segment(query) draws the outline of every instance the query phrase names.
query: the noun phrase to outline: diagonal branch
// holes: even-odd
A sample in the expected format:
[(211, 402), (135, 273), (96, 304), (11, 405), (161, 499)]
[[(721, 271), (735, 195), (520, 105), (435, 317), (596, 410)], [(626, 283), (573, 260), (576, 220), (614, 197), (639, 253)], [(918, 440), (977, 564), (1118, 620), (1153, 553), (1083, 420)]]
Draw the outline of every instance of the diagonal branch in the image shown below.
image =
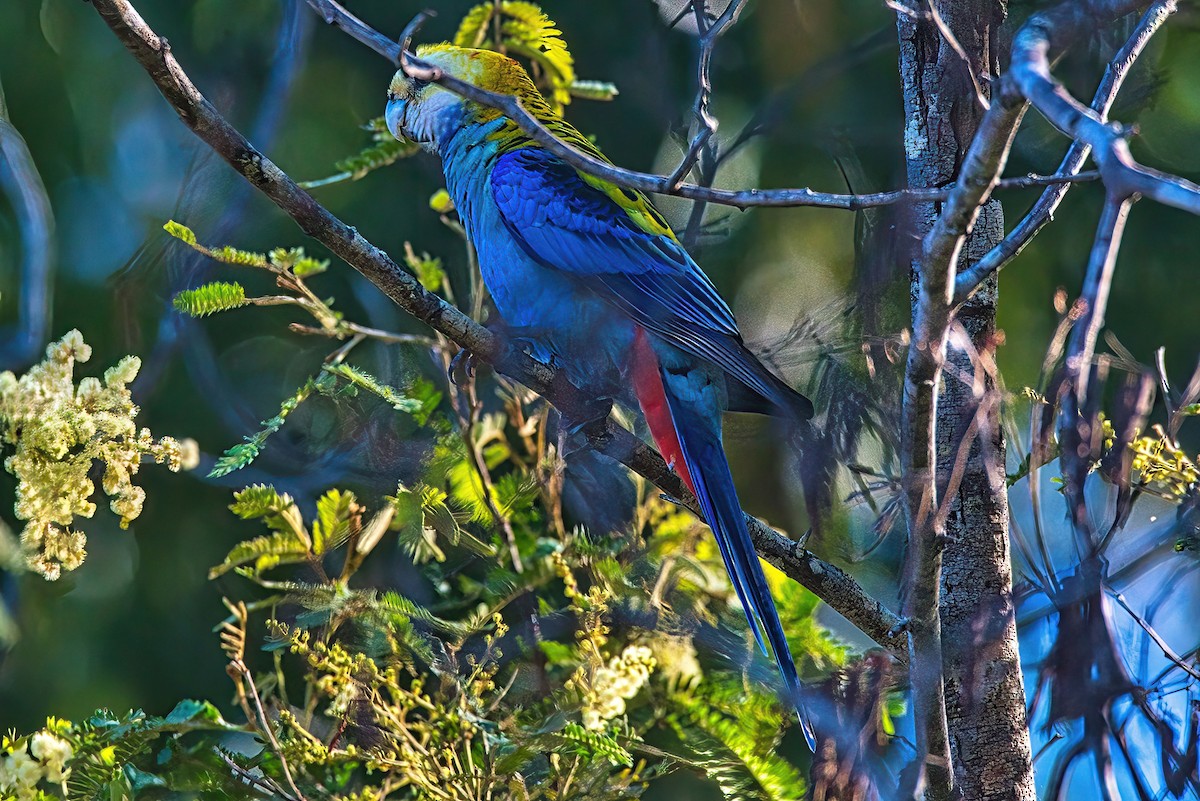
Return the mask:
[[(944, 188), (911, 188), (863, 194), (822, 193), (806, 188), (724, 190), (690, 183), (676, 183), (671, 176), (624, 169), (580, 151), (557, 137), (513, 96), (491, 92), (459, 79), (421, 61), (347, 11), (334, 0), (306, 0), (326, 22), (340, 28), (393, 63), (404, 68), (408, 76), (436, 83), (461, 96), (501, 111), (535, 141), (579, 170), (626, 188), (739, 208), (764, 207), (818, 207), (857, 210), (905, 202), (938, 201), (948, 198), (949, 190)], [(1077, 181), (1075, 177), (1029, 176), (995, 182), (995, 188), (1015, 188)], [(399, 41), (408, 42), (428, 15), (422, 11), (406, 27)]]
[[(149, 27), (128, 0), (91, 0), (98, 14), (147, 73), (187, 127), (296, 222), (300, 228), (368, 279), (401, 309), (495, 366), (498, 370), (538, 392), (566, 415), (586, 420), (592, 399), (568, 382), (562, 372), (528, 357), (423, 287), (384, 252), (370, 243), (355, 229), (331, 214), (232, 127), (193, 85), (164, 40)], [(868, 595), (846, 572), (821, 560), (751, 516), (747, 517), (752, 539), (764, 558), (807, 588), (901, 661), (906, 661), (901, 621), (896, 614)], [(695, 512), (697, 502), (660, 455), (627, 430), (606, 418), (584, 428), (589, 445), (638, 473)]]

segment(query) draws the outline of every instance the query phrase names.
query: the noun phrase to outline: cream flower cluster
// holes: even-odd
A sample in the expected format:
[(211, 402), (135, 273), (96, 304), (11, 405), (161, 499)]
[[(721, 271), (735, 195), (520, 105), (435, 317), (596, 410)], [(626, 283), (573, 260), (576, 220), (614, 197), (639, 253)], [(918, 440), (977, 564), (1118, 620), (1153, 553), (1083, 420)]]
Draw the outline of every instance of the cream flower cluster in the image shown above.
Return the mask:
[(38, 798), (38, 783), (44, 779), (51, 784), (63, 785), (70, 773), (67, 763), (73, 755), (73, 749), (69, 742), (51, 731), (45, 729), (32, 735), (26, 743), (10, 747), (10, 752), (0, 758), (0, 798), (15, 798), (22, 801)]
[(617, 656), (612, 657), (607, 664), (596, 668), (591, 675), (590, 690), (586, 694), (581, 721), (588, 730), (604, 730), (607, 721), (624, 714), (627, 700), (634, 698), (648, 679), (657, 662), (648, 646), (629, 645)]
[(156, 440), (145, 427), (138, 432), (135, 421), (138, 410), (127, 387), (140, 370), (140, 359), (130, 356), (123, 358), (100, 379), (87, 376), (74, 385), (74, 364), (88, 361), (92, 350), (75, 329), (47, 348), (46, 359), (19, 378), (10, 372), (0, 373), (0, 439), (15, 451), (5, 462), (5, 468), (18, 479), (15, 514), (27, 522), (20, 538), (28, 565), (51, 581), (58, 578), (62, 571), (79, 568), (85, 556), (85, 535), (70, 528), (76, 516), (91, 518), (97, 506), (90, 500), (96, 489), (88, 474), (97, 459), (105, 465), (102, 486), (123, 528), (140, 515), (146, 492), (131, 482), (145, 455), (175, 471), (193, 468), (199, 459), (195, 442), (164, 437)]

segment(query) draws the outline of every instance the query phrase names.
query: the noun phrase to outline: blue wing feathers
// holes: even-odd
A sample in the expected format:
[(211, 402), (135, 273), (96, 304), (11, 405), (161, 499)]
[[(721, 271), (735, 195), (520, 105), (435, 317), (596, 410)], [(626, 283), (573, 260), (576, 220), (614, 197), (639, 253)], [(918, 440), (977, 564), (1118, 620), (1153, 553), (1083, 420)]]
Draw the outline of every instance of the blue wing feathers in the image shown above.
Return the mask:
[(753, 391), (804, 420), (813, 414), (809, 402), (768, 371), (745, 347), (730, 308), (684, 249), (673, 238), (644, 231), (612, 198), (585, 182), (574, 168), (548, 152), (537, 148), (526, 148), (506, 153), (497, 160), (490, 179), (493, 197), (507, 228), (528, 256), (544, 266), (569, 272), (640, 324), (683, 350), (717, 365)]

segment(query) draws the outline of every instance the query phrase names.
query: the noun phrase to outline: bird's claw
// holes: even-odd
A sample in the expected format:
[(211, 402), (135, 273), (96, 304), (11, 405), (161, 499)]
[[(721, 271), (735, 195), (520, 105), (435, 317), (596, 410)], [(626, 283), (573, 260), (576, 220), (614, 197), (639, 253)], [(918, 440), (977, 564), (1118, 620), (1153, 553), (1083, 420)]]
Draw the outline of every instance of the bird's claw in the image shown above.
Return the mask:
[(450, 382), (456, 386), (458, 385), (458, 375), (460, 371), (468, 378), (474, 378), (476, 371), (476, 365), (478, 360), (474, 353), (468, 349), (462, 348), (455, 353), (450, 362), (447, 372), (447, 376)]
[(613, 398), (602, 397), (589, 401), (580, 409), (572, 410), (571, 416), (563, 415), (562, 423), (568, 436), (572, 436), (579, 433), (593, 423), (607, 419), (613, 407)]

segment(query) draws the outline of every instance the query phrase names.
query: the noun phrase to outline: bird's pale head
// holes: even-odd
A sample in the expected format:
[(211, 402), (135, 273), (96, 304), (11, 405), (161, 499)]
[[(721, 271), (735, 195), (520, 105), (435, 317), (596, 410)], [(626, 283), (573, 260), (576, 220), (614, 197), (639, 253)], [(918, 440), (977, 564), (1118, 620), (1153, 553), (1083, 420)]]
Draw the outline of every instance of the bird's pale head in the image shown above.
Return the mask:
[[(462, 97), (434, 83), (415, 79), (399, 70), (389, 85), (385, 122), (394, 136), (418, 142), (430, 149), (437, 149), (439, 140), (466, 124), (489, 121), (500, 116), (498, 111)], [(463, 48), (447, 44), (421, 46), (417, 51), (418, 58), (452, 76), (486, 90), (520, 97), (527, 107), (545, 105), (541, 95), (523, 67), (515, 60), (494, 51)]]

